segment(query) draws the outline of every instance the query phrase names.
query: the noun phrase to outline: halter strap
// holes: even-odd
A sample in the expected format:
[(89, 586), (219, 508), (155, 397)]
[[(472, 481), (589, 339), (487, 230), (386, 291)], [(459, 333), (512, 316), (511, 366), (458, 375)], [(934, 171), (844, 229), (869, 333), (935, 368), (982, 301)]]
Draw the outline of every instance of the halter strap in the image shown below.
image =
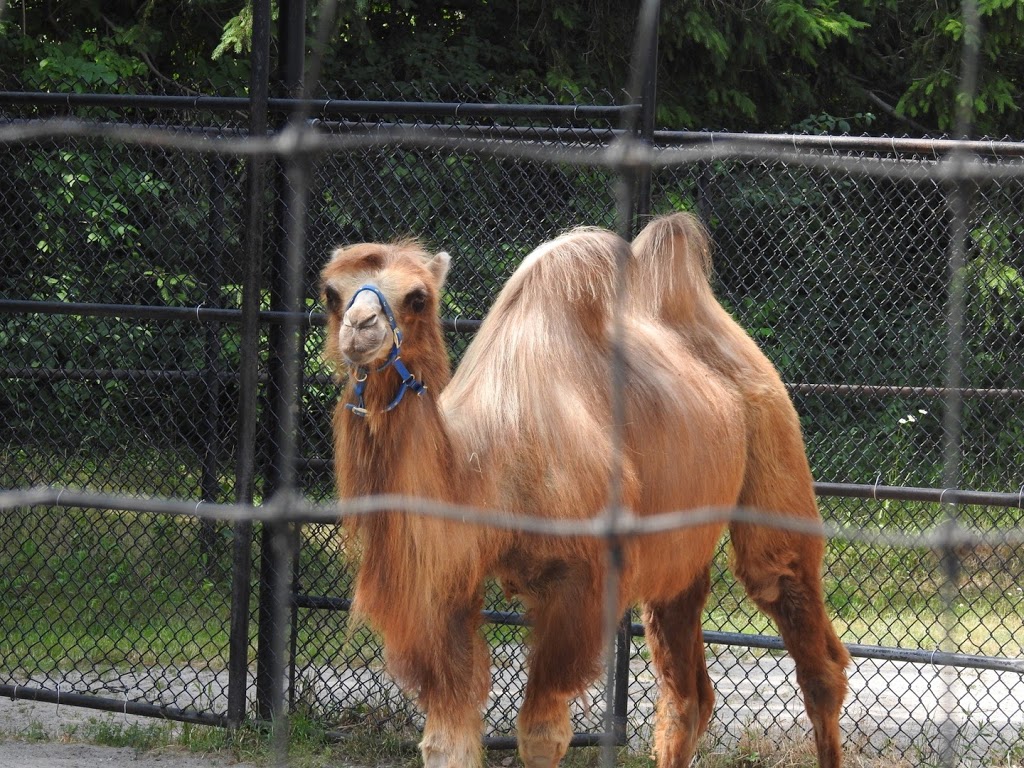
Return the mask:
[[(381, 372), (390, 367), (394, 368), (401, 380), (399, 387), (389, 404), (383, 409), (382, 413), (389, 412), (398, 406), (407, 391), (411, 390), (419, 396), (428, 388), (411, 374), (400, 357), (400, 349), (403, 339), (391, 306), (380, 290), (375, 286), (366, 283), (355, 292), (346, 309), (351, 307), (360, 292), (369, 291), (375, 294), (393, 333), (394, 342), (387, 358), (383, 364), (376, 368), (374, 372)], [(357, 403), (345, 403), (345, 408), (357, 416), (366, 417), (368, 412), (365, 406), (364, 395), (367, 379), (371, 372), (365, 366), (355, 366), (355, 393)]]

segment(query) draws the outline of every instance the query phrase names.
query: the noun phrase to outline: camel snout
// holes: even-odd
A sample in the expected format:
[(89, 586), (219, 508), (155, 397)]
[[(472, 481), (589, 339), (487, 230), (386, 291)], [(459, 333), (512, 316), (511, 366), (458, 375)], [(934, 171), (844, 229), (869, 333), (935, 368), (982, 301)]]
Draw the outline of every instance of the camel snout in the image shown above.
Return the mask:
[(387, 354), (392, 340), (391, 330), (386, 320), (379, 301), (375, 295), (368, 291), (358, 294), (344, 314), (339, 332), (339, 345), (341, 351), (349, 361), (357, 365), (365, 365)]

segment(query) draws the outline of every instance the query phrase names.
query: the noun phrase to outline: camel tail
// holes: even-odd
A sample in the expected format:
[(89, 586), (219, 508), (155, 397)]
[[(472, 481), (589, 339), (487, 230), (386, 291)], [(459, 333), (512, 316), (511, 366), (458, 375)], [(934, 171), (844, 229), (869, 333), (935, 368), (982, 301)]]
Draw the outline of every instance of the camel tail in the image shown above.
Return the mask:
[(634, 240), (632, 246), (635, 262), (630, 281), (630, 297), (636, 305), (646, 305), (648, 311), (653, 310), (663, 318), (671, 320), (689, 319), (699, 307), (709, 301), (714, 301), (710, 283), (712, 270), (710, 236), (701, 222), (692, 214), (679, 212), (653, 218)]

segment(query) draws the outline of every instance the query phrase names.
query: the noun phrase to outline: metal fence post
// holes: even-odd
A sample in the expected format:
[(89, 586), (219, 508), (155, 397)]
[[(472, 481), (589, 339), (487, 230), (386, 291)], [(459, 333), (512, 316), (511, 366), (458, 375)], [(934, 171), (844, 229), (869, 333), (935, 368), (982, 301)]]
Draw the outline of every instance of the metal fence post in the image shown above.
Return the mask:
[[(277, 637), (285, 628), (277, 625), (277, 617), (284, 615), (280, 604), (281, 578), (287, 578), (291, 568), (291, 554), (297, 542), (294, 527), (284, 523), (268, 523), (262, 527), (256, 685), (257, 713), (262, 718), (271, 720), (282, 714), (276, 707), (284, 704), (277, 694), (282, 681), (276, 670), (283, 669), (284, 661), (275, 651)], [(278, 323), (270, 327), (269, 392), (269, 434), (274, 438), (267, 470), (265, 497), (270, 498), (280, 490), (294, 488), (294, 457), (281, 449), (282, 425), (288, 418), (286, 411), (290, 406), (286, 383), (289, 346), (287, 330)], [(280, 56), (279, 65), (282, 86), (288, 96), (294, 98), (301, 96), (304, 71), (305, 17), (305, 0), (287, 0), (282, 2), (279, 17)], [(277, 187), (273, 234), (274, 246), (270, 285), (272, 310), (286, 309), (289, 217), (304, 213), (289, 207), (290, 192), (283, 162), (276, 163)]]
[[(649, 146), (653, 146), (657, 100), (658, 34), (656, 30), (647, 51), (647, 60), (644, 64), (645, 75), (640, 96), (640, 104), (641, 108), (638, 128), (639, 138)], [(639, 170), (637, 177), (637, 194), (634, 227), (639, 229), (639, 221), (651, 215), (652, 203), (652, 175), (650, 167), (644, 167)], [(660, 6), (655, 13), (660, 13)]]
[[(629, 697), (632, 621), (632, 609), (629, 609), (621, 620), (616, 636), (613, 702), (613, 718), (615, 743), (625, 745), (628, 739), (627, 730)], [(643, 64), (645, 74), (639, 96), (641, 110), (637, 127), (640, 140), (652, 145), (655, 124), (658, 48), (658, 35), (656, 26), (646, 53), (646, 60)], [(639, 169), (635, 177), (635, 206), (630, 216), (631, 228), (630, 237), (634, 234), (641, 220), (651, 214), (652, 202), (652, 174), (649, 167)], [(660, 3), (655, 13), (660, 14)]]
[[(242, 303), (242, 324), (240, 348), (239, 419), (236, 477), (236, 501), (251, 505), (254, 499), (259, 347), (259, 318), (263, 254), (264, 202), (266, 184), (266, 158), (254, 155), (247, 163), (244, 269)], [(251, 580), (253, 524), (243, 521), (234, 526), (233, 561), (229, 665), (228, 722), (231, 727), (238, 727), (244, 719), (247, 704)], [(249, 134), (252, 138), (266, 136), (268, 122), (270, 23), (271, 15), (270, 0), (256, 0), (253, 5), (253, 33), (251, 57)]]

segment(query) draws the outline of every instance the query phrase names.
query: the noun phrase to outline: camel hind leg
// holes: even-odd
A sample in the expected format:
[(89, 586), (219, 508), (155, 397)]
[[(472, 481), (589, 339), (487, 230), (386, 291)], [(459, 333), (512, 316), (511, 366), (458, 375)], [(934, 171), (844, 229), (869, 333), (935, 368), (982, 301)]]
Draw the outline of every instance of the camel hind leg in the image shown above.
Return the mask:
[[(838, 768), (841, 764), (839, 715), (847, 688), (845, 669), (850, 659), (825, 610), (821, 573), (824, 551), (824, 537), (742, 522), (729, 525), (733, 549), (733, 571), (757, 606), (776, 622), (785, 646), (795, 662), (797, 679), (815, 736), (819, 765), (823, 768)], [(755, 419), (744, 487), (739, 502), (741, 506), (770, 514), (791, 516), (812, 523), (820, 521), (811, 478), (796, 417), (791, 408), (779, 409), (773, 418), (762, 413)]]
[(710, 571), (706, 569), (688, 589), (668, 601), (647, 603), (644, 607), (644, 621), (647, 644), (659, 676), (660, 690), (656, 720), (654, 751), (659, 768), (688, 768), (700, 737), (707, 728), (713, 711), (714, 693), (707, 670), (701, 622), (701, 615), (710, 587)]

